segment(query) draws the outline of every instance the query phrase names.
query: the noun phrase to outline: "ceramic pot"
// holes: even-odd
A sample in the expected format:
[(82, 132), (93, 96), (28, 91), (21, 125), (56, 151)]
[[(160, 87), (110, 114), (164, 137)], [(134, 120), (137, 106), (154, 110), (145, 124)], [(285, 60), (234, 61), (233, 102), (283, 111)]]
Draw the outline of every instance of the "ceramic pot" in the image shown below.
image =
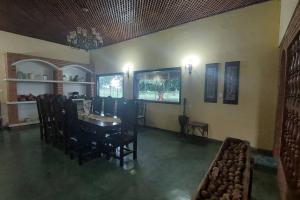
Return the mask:
[(32, 73), (27, 73), (27, 79), (33, 79), (34, 77)]

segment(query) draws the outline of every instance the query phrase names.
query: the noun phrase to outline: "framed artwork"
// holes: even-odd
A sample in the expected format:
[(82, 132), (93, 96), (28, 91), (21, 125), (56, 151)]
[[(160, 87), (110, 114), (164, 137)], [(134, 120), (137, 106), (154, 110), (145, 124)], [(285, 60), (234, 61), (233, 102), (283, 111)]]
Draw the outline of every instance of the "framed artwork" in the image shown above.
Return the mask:
[(231, 62), (226, 62), (225, 65), (224, 90), (223, 99), (223, 103), (226, 104), (238, 104), (239, 90), (239, 75), (240, 65), (240, 61), (235, 61)]
[(96, 75), (96, 87), (97, 95), (101, 97), (106, 97), (110, 96), (113, 98), (120, 98), (124, 97), (124, 73), (113, 73), (109, 74), (100, 74)]
[(215, 103), (217, 102), (218, 86), (218, 73), (219, 63), (213, 63), (209, 64), (206, 64), (205, 81), (205, 89), (204, 98), (204, 102), (208, 102)]
[(180, 104), (181, 100), (181, 67), (173, 67), (171, 68), (163, 68), (147, 70), (137, 71), (134, 72), (133, 91), (135, 99), (142, 100), (149, 102), (156, 103)]

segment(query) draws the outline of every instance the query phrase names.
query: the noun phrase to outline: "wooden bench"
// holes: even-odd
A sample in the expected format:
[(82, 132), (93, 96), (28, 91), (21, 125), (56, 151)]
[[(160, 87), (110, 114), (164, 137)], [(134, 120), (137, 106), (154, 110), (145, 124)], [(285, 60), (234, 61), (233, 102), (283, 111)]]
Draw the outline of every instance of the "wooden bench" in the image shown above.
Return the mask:
[(195, 129), (199, 130), (199, 131), (201, 135), (201, 136), (206, 137), (208, 136), (208, 124), (206, 123), (194, 121), (192, 121), (188, 123), (187, 128), (188, 126), (187, 131), (189, 135), (190, 131), (191, 130), (192, 130), (191, 134), (194, 135)]

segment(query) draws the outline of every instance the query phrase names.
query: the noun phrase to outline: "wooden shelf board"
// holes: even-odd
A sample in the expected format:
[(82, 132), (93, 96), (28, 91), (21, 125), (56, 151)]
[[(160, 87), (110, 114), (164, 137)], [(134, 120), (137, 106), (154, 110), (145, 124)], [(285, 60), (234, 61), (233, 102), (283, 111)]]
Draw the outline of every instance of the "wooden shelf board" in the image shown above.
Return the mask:
[(57, 83), (74, 84), (89, 84), (91, 85), (96, 83), (94, 82), (83, 82), (69, 81), (53, 80), (42, 80), (26, 79), (20, 79), (10, 78), (6, 78), (8, 79), (4, 79), (4, 81), (9, 81), (20, 82), (24, 82), (41, 83)]
[(37, 102), (35, 101), (13, 101), (9, 102), (7, 102), (5, 103), (9, 105), (16, 104), (34, 104)]
[(29, 122), (24, 122), (12, 124), (9, 124), (8, 127), (12, 128), (13, 127), (24, 126), (28, 125), (39, 124), (39, 121), (31, 121)]
[(83, 82), (69, 81), (61, 81), (65, 84), (95, 84), (95, 82)]
[(27, 82), (42, 83), (58, 83), (62, 81), (52, 80), (42, 80), (26, 79), (18, 79), (12, 78), (3, 79), (6, 81), (23, 82)]
[[(36, 101), (12, 101), (11, 102), (7, 102), (5, 103), (9, 105), (22, 104), (36, 104)], [(86, 99), (71, 99), (74, 101), (83, 101)]]

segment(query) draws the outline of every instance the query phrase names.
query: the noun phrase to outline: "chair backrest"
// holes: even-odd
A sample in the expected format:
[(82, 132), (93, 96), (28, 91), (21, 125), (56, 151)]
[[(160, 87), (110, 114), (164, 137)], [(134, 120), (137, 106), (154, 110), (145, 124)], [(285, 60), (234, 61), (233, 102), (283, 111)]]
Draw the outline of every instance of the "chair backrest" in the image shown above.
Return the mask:
[(117, 100), (117, 104), (116, 115), (117, 117), (121, 118), (123, 110), (124, 110), (123, 107), (125, 104), (126, 106), (126, 99), (125, 98), (121, 98)]
[(43, 96), (42, 95), (38, 95), (36, 99), (37, 104), (38, 118), (39, 116), (40, 125), (44, 126), (43, 125), (43, 123), (42, 110), (41, 104), (43, 103), (41, 103)]
[(134, 100), (129, 100), (125, 101), (119, 105), (120, 112), (120, 116), (122, 123), (122, 127), (123, 131), (133, 130), (133, 131), (136, 136), (137, 132), (137, 102)]
[(92, 102), (92, 113), (99, 114), (101, 114), (102, 110), (102, 103), (103, 99), (101, 97), (97, 96), (95, 96)]
[(43, 99), (42, 97), (40, 103), (41, 107), (41, 111), (43, 123), (43, 125), (48, 127), (51, 126), (52, 117), (51, 113), (51, 109), (50, 104), (51, 106), (51, 100), (52, 96), (50, 95), (43, 95)]
[(49, 95), (49, 97), (47, 97), (47, 101), (49, 109), (48, 117), (49, 117), (51, 123), (54, 123), (55, 111), (54, 105), (55, 99), (55, 95)]
[(74, 102), (70, 99), (68, 99), (65, 103), (65, 119), (66, 131), (69, 136), (74, 136), (72, 135), (78, 136), (80, 128), (79, 126), (78, 119), (77, 106), (75, 102)]
[(52, 104), (52, 108), (54, 113), (53, 114), (55, 125), (55, 129), (58, 131), (63, 131), (64, 133), (65, 126), (64, 113), (65, 109), (64, 105), (65, 106), (66, 97), (62, 95), (56, 95), (53, 100)]
[(143, 116), (145, 116), (146, 112), (146, 104), (143, 100), (139, 100), (137, 101), (138, 107), (138, 115)]
[(107, 115), (114, 116), (115, 114), (115, 100), (110, 96), (104, 99), (104, 114)]

